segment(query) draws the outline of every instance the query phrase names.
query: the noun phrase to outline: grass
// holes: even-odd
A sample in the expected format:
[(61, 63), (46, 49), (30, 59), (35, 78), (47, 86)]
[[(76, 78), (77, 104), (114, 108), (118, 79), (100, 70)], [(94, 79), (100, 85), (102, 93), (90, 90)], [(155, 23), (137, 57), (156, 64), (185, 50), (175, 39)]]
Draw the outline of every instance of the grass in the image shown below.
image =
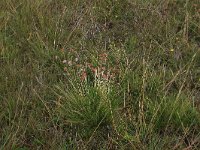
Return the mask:
[(199, 48), (200, 42), (199, 38), (200, 28), (199, 24), (200, 8), (197, 0), (187, 0), (183, 1), (173, 0), (162, 1), (154, 0), (115, 0), (95, 1), (71, 0), (52, 0), (48, 1), (42, 0), (29, 1), (25, 0), (18, 1), (14, 0), (1, 0), (0, 5), (0, 91), (0, 149), (12, 149), (16, 150), (37, 149), (143, 149), (156, 149), (199, 149), (200, 109), (200, 53)]

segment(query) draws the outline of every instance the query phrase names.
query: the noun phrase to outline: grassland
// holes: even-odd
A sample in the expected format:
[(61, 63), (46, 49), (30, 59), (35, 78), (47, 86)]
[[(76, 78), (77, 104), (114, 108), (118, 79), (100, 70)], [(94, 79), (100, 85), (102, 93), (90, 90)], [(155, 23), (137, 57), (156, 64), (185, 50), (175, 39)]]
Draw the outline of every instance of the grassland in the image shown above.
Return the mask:
[(182, 149), (187, 150), (200, 149), (200, 36), (200, 6), (197, 0), (75, 0), (0, 0), (0, 149), (4, 150), (52, 149), (71, 150), (75, 149), (86, 150), (93, 149), (126, 150), (177, 150)]

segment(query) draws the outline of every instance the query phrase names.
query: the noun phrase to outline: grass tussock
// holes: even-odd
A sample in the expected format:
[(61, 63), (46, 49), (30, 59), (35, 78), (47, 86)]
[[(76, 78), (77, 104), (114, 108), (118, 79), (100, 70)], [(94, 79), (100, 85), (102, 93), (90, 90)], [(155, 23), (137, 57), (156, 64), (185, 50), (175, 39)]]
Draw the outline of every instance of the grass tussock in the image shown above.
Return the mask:
[(170, 149), (200, 149), (200, 118), (200, 39), (199, 35), (200, 31), (199, 21), (200, 17), (200, 6), (197, 0), (187, 0), (183, 1), (175, 0), (160, 1), (156, 0), (123, 0), (87, 1), (81, 0), (77, 1), (71, 0), (37, 0), (33, 1), (23, 0), (1, 0), (0, 5), (0, 104), (0, 149), (117, 149), (147, 149), (151, 150)]

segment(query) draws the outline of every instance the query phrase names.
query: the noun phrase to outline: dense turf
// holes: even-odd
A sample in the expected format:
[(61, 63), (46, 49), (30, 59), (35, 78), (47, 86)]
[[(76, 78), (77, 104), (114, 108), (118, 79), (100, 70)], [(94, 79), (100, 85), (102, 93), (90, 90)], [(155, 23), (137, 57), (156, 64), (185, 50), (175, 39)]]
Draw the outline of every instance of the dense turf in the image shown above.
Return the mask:
[(200, 149), (200, 42), (200, 6), (197, 0), (168, 0), (164, 1), (156, 0), (33, 0), (0, 0), (0, 149), (24, 150), (29, 149), (71, 149), (111, 149), (126, 149), (157, 150)]

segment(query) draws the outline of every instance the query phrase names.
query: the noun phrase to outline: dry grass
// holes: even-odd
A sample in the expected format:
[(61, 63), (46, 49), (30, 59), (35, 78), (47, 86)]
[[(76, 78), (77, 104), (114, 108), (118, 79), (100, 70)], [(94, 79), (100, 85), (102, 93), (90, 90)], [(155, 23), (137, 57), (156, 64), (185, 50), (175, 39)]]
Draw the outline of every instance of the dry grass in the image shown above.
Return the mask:
[(197, 0), (168, 0), (164, 1), (152, 0), (148, 1), (142, 0), (107, 0), (103, 1), (65, 0), (37, 0), (33, 1), (23, 0), (1, 0), (0, 5), (0, 102), (0, 149), (114, 149), (159, 149), (199, 149), (200, 109), (200, 71), (199, 32), (200, 6)]

